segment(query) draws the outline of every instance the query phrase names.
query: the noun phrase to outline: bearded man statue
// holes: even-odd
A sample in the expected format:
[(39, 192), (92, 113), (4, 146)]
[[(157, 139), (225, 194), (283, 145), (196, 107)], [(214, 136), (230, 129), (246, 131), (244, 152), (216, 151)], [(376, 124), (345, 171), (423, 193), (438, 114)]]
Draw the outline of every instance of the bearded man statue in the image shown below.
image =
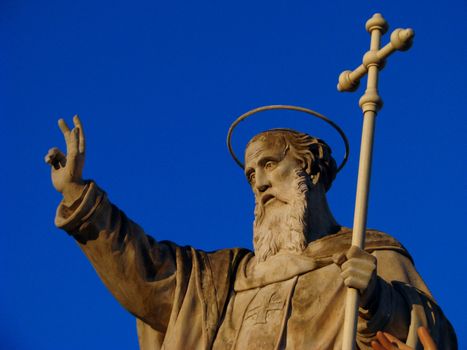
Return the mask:
[(388, 332), (415, 348), (419, 347), (416, 331), (419, 326), (426, 326), (440, 349), (457, 349), (456, 338), (452, 328), (414, 267), (412, 259), (404, 247), (392, 237), (382, 232), (368, 230), (365, 251), (350, 246), (352, 229), (341, 227), (335, 220), (327, 204), (326, 195), (336, 175), (336, 164), (327, 145), (319, 139), (288, 129), (269, 130), (254, 137), (248, 144), (245, 155), (245, 173), (254, 193), (256, 204), (253, 231), (254, 251), (236, 248), (207, 252), (189, 247), (181, 247), (170, 241), (157, 242), (110, 202), (106, 194), (92, 181), (84, 181), (81, 176), (84, 163), (85, 140), (81, 121), (74, 117), (75, 128), (71, 131), (62, 119), (58, 122), (67, 143), (67, 156), (55, 148), (50, 150), (45, 159), (52, 167), (52, 183), (64, 197), (58, 208), (55, 223), (74, 237), (104, 283), (123, 307), (136, 316), (140, 348), (144, 350), (169, 349), (341, 349), (342, 342), (346, 287), (357, 288), (360, 293), (357, 344), (358, 349), (370, 349), (378, 331)]

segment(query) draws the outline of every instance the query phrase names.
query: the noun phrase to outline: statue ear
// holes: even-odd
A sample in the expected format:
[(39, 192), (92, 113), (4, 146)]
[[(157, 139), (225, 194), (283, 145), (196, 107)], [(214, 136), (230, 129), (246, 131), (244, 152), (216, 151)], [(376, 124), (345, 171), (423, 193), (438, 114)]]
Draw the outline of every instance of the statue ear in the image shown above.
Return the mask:
[(306, 153), (306, 154), (301, 155), (301, 157), (300, 161), (302, 169), (311, 177), (314, 175), (313, 172), (313, 158), (311, 153), (307, 152)]
[(302, 169), (307, 173), (311, 180), (314, 186), (315, 185), (319, 182), (320, 177), (320, 173), (317, 168), (317, 167), (314, 166), (314, 162), (313, 155), (309, 152), (305, 153), (307, 154), (302, 155), (300, 162), (301, 162)]

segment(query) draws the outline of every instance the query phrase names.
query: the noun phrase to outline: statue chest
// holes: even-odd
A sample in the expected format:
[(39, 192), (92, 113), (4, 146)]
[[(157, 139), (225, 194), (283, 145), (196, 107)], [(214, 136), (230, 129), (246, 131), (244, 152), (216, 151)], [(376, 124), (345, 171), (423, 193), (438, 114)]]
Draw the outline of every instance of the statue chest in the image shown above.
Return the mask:
[(299, 348), (303, 345), (312, 343), (314, 337), (309, 335), (315, 332), (310, 327), (317, 331), (321, 328), (319, 319), (331, 309), (339, 310), (339, 297), (333, 302), (331, 298), (335, 298), (343, 292), (342, 283), (338, 278), (334, 266), (330, 265), (283, 281), (273, 283), (239, 292), (233, 292), (230, 299), (214, 343), (214, 349), (268, 349)]

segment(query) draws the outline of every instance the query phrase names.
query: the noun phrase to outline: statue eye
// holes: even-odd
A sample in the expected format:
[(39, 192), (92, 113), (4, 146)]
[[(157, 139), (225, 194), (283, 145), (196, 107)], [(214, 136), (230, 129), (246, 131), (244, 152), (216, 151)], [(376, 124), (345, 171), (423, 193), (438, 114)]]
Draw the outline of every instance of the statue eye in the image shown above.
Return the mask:
[(251, 172), (248, 176), (248, 180), (251, 184), (252, 183), (255, 181), (255, 172)]
[(269, 170), (271, 170), (276, 167), (277, 163), (278, 162), (273, 161), (269, 161), (265, 164), (264, 169)]

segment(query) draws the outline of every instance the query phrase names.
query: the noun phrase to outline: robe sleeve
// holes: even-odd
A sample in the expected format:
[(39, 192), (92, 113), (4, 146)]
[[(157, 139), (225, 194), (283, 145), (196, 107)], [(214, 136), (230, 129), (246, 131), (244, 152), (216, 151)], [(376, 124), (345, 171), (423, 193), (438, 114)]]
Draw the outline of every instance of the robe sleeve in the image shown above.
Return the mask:
[(370, 344), (379, 330), (389, 332), (404, 341), (414, 349), (423, 349), (417, 335), (417, 327), (424, 326), (429, 329), (439, 349), (457, 349), (457, 342), (455, 334), (451, 325), (431, 296), (430, 292), (408, 257), (392, 250), (376, 250), (372, 253), (377, 257), (378, 290), (376, 299), (372, 305), (366, 309), (360, 308), (357, 342), (360, 348), (371, 348)]
[(159, 349), (163, 347), (174, 349), (193, 348), (209, 348), (215, 333), (235, 276), (236, 267), (241, 259), (249, 251), (241, 249), (226, 249), (208, 253), (188, 247), (181, 247), (169, 241), (158, 242), (146, 234), (141, 227), (126, 217), (126, 215), (109, 201), (106, 195), (94, 182), (89, 182), (80, 198), (68, 206), (61, 202), (57, 210), (55, 224), (73, 236), (103, 282), (120, 304), (137, 317), (138, 336), (141, 349)]
[(145, 234), (141, 227), (127, 218), (125, 214), (109, 202), (105, 193), (92, 182), (86, 186), (81, 197), (69, 207), (62, 202), (58, 207), (55, 221), (56, 226), (65, 230), (76, 239), (80, 247), (92, 264), (102, 281), (120, 303), (133, 314), (160, 332), (165, 332), (170, 316), (174, 298), (176, 264), (173, 250), (170, 245), (157, 242)]

